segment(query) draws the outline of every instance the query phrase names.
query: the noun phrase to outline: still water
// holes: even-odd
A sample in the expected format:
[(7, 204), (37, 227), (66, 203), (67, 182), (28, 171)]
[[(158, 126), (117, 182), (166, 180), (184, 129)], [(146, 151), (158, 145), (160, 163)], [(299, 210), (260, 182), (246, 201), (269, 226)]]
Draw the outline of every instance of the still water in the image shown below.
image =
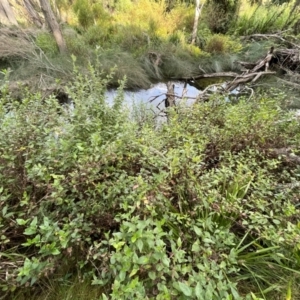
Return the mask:
[[(164, 109), (164, 99), (166, 98), (167, 88), (166, 83), (158, 83), (153, 85), (150, 89), (145, 90), (131, 91), (125, 91), (124, 99), (126, 104), (139, 103), (141, 102), (160, 109)], [(173, 82), (175, 86), (174, 90), (175, 92), (177, 103), (182, 97), (186, 99), (186, 104), (193, 103), (196, 97), (200, 91), (196, 88), (188, 84), (187, 84), (185, 93), (184, 90), (184, 83), (180, 82)], [(117, 93), (116, 90), (107, 90), (106, 97), (108, 102), (112, 102)]]

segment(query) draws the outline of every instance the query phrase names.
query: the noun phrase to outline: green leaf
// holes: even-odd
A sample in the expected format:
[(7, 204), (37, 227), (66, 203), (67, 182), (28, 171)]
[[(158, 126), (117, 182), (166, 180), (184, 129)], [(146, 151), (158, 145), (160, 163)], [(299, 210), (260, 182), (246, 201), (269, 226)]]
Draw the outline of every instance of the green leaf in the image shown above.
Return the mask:
[(2, 214), (5, 218), (5, 216), (7, 212), (8, 206), (7, 205), (3, 207), (5, 208), (2, 209)]
[(36, 277), (32, 277), (31, 280), (30, 285), (32, 286), (37, 280), (37, 278)]
[(182, 241), (180, 237), (177, 239), (177, 243), (178, 247), (181, 247), (182, 245)]
[(31, 224), (29, 225), (33, 227), (37, 225), (37, 217), (34, 217), (34, 218), (31, 223)]
[(251, 293), (252, 299), (255, 300), (265, 300), (263, 298), (259, 298), (255, 296), (255, 295), (252, 291)]
[(21, 225), (25, 225), (28, 221), (29, 220), (20, 219), (16, 219), (17, 224), (23, 226)]
[(220, 268), (223, 269), (226, 267), (226, 262), (224, 261), (223, 260), (220, 264)]
[(36, 228), (28, 227), (30, 228), (26, 228), (24, 232), (25, 235), (32, 235), (36, 233)]
[(195, 226), (193, 226), (194, 230), (196, 234), (196, 235), (201, 236), (202, 236), (202, 231), (199, 227)]
[(211, 284), (209, 283), (206, 288), (205, 295), (205, 297), (203, 298), (208, 299), (212, 299), (213, 297), (212, 298), (213, 294), (213, 289)]
[(140, 252), (142, 252), (143, 246), (143, 241), (140, 239), (138, 239), (136, 245), (137, 243), (137, 246)]
[(201, 284), (198, 282), (195, 288), (195, 294), (198, 300), (199, 299), (203, 299), (203, 290)]
[(197, 239), (197, 241), (193, 243), (192, 247), (192, 251), (195, 252), (199, 252), (200, 250), (199, 242)]
[(157, 265), (156, 263), (156, 270), (159, 272), (164, 268), (162, 264), (158, 263)]
[(206, 243), (210, 243), (214, 244), (214, 240), (213, 242), (212, 240), (208, 238), (204, 238), (203, 241), (204, 242)]
[(114, 256), (111, 256), (110, 261), (110, 262), (112, 265), (115, 264), (116, 260)]
[(167, 257), (165, 255), (162, 259), (162, 263), (167, 267), (169, 267), (170, 261), (171, 260)]
[(136, 266), (131, 272), (129, 276), (130, 277), (134, 276), (139, 270), (138, 266), (137, 268)]
[(126, 276), (126, 272), (122, 270), (122, 272), (121, 270), (119, 274), (120, 282), (124, 281)]
[(139, 256), (137, 263), (140, 264), (147, 264), (149, 260), (150, 259), (146, 256), (141, 256), (140, 258)]
[(51, 249), (51, 254), (54, 255), (59, 255), (60, 253), (60, 252), (57, 248), (52, 250)]
[(102, 294), (102, 299), (104, 300), (108, 300), (107, 296), (103, 293)]
[(180, 290), (185, 296), (190, 297), (192, 294), (192, 289), (186, 284), (182, 282), (178, 282), (178, 285)]
[(156, 278), (156, 273), (152, 271), (148, 273), (148, 275), (151, 280), (155, 280)]
[(231, 292), (235, 300), (236, 299), (240, 299), (240, 297), (236, 289), (232, 287), (231, 288)]
[(84, 146), (83, 148), (81, 144), (77, 144), (76, 146), (79, 151), (83, 151), (84, 150)]
[(125, 243), (124, 241), (119, 241), (121, 242), (113, 243), (112, 245), (116, 250), (120, 250)]

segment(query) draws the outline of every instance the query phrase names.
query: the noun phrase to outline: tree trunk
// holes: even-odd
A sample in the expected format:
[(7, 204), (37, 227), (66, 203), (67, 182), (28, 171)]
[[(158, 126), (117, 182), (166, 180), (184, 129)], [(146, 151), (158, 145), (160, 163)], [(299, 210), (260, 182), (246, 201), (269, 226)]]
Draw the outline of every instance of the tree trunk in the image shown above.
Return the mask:
[(42, 27), (43, 23), (39, 15), (34, 7), (34, 5), (31, 0), (23, 0), (24, 5), (27, 11), (29, 16), (33, 22), (37, 27)]
[(61, 53), (65, 53), (67, 49), (66, 44), (61, 32), (59, 25), (51, 8), (50, 4), (48, 0), (40, 0), (40, 3), (42, 11), (45, 17), (45, 20), (53, 35), (59, 48), (60, 52)]
[(8, 25), (14, 25), (18, 26), (18, 24), (13, 11), (8, 1), (6, 0), (0, 0), (0, 23), (2, 23)]
[(195, 13), (193, 29), (192, 35), (192, 39), (191, 44), (193, 45), (195, 42), (197, 37), (197, 33), (198, 23), (200, 17), (202, 6), (200, 3), (200, 0), (195, 0)]
[(167, 92), (165, 102), (165, 106), (166, 108), (170, 107), (174, 107), (176, 105), (175, 100), (175, 86), (172, 82), (168, 81), (170, 82), (167, 82)]

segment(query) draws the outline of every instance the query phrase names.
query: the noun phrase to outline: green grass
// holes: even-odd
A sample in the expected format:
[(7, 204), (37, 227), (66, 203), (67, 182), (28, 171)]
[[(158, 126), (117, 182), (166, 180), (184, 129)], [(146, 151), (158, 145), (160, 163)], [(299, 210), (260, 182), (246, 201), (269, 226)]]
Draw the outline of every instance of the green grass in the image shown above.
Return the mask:
[(14, 300), (24, 300), (28, 299), (35, 300), (84, 300), (88, 299), (93, 300), (99, 300), (102, 293), (103, 289), (96, 286), (92, 286), (91, 283), (83, 280), (69, 278), (71, 279), (67, 280), (59, 279), (55, 281), (53, 280), (45, 280), (38, 286), (34, 289), (28, 289), (28, 291), (21, 291), (10, 297), (9, 299)]
[(239, 16), (235, 24), (232, 27), (230, 31), (238, 35), (248, 35), (260, 33), (273, 33), (291, 28), (299, 19), (298, 9), (292, 10), (293, 4), (285, 4), (280, 6), (267, 4), (261, 5), (256, 5), (250, 6), (249, 4), (243, 3)]

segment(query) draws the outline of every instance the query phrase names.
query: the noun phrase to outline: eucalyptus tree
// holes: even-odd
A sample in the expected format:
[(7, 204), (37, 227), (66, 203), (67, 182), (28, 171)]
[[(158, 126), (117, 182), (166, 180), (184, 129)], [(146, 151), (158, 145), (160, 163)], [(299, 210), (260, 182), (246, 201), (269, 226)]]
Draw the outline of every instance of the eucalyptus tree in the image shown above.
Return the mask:
[(40, 0), (40, 2), (41, 8), (45, 18), (45, 22), (46, 22), (54, 37), (58, 46), (60, 53), (65, 53), (67, 49), (66, 44), (61, 31), (60, 27), (54, 14), (49, 1), (47, 0)]
[(200, 17), (203, 4), (200, 3), (200, 0), (195, 0), (195, 14), (193, 27), (192, 38), (191, 44), (194, 44), (196, 40), (197, 34), (198, 22)]
[(0, 0), (0, 24), (11, 25), (18, 25), (14, 12), (8, 0)]

